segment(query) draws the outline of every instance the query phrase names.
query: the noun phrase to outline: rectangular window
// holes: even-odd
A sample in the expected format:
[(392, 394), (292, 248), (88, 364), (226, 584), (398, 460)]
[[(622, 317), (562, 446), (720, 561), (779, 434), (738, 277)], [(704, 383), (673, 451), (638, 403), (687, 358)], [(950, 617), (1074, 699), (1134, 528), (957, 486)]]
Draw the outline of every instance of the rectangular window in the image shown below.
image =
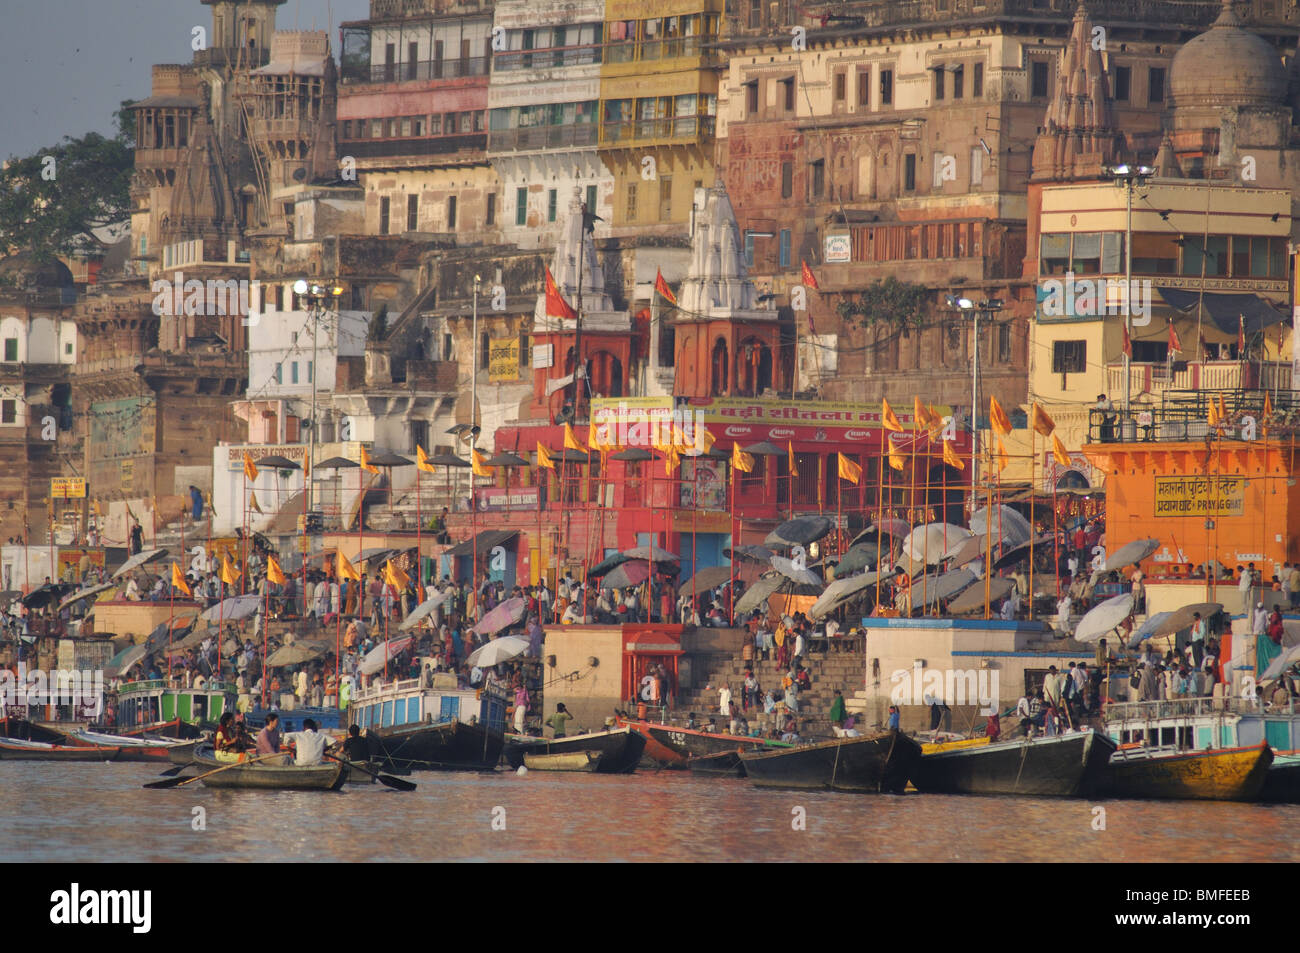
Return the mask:
[(823, 160), (818, 160), (810, 164), (811, 168), (810, 186), (812, 198), (822, 198), (825, 187), (825, 165)]
[(1165, 99), (1165, 80), (1166, 72), (1163, 67), (1153, 67), (1149, 69), (1148, 88), (1149, 93), (1148, 98), (1149, 103), (1162, 103)]
[(962, 99), (964, 90), (964, 66), (958, 65), (953, 71), (953, 90), (952, 99)]
[(791, 261), (791, 229), (781, 229), (779, 233), (779, 267), (786, 268), (790, 267)]
[(1008, 363), (1012, 360), (1011, 327), (1010, 323), (1002, 323), (997, 326), (997, 343), (998, 361), (1001, 363)]
[(880, 74), (880, 103), (882, 106), (892, 104), (893, 74), (893, 69), (881, 69)]
[(408, 195), (407, 200), (407, 231), (416, 231), (418, 224), (418, 196), (414, 195)]
[(628, 221), (635, 221), (637, 217), (637, 183), (629, 182), (626, 187), (626, 194), (625, 217)]
[(1132, 341), (1132, 362), (1137, 363), (1164, 363), (1168, 357), (1168, 341)]
[(486, 200), (485, 224), (491, 226), (495, 224), (495, 219), (496, 193), (488, 193)]
[(784, 109), (787, 113), (794, 112), (796, 108), (795, 81), (793, 76), (780, 81), (782, 89)]
[(1039, 270), (1041, 275), (1065, 275), (1070, 269), (1070, 233), (1045, 233), (1040, 236), (1040, 263)]
[(982, 98), (983, 94), (984, 66), (983, 62), (978, 62), (973, 65), (971, 91), (972, 98)]
[(586, 187), (585, 198), (586, 210), (593, 215), (596, 211), (597, 195), (597, 187), (594, 185), (589, 185)]
[(407, 79), (413, 80), (417, 78), (418, 56), (418, 43), (413, 41), (408, 43), (408, 51), (406, 69), (406, 75)]
[(763, 0), (750, 0), (749, 8), (748, 27), (751, 29), (757, 29), (761, 27), (762, 23), (762, 10)]
[(661, 176), (659, 194), (659, 220), (664, 223), (672, 220), (672, 176)]
[(282, 363), (278, 362), (275, 364), (273, 378), (276, 384), (282, 384)]
[(747, 230), (744, 236), (744, 247), (745, 263), (748, 268), (754, 268), (754, 257), (755, 239), (753, 233)]
[(290, 380), (291, 384), (299, 384), (299, 365), (297, 361), (291, 362), (291, 363), (290, 369), (291, 371)]
[(1127, 66), (1116, 66), (1114, 74), (1114, 99), (1118, 102), (1128, 102), (1130, 97), (1131, 73), (1131, 68)]
[(1134, 274), (1177, 274), (1178, 254), (1177, 236), (1173, 234), (1169, 235), (1136, 233), (1133, 236), (1132, 267)]
[(447, 228), (449, 231), (455, 229), (457, 225), (457, 196), (449, 196), (447, 200)]
[(555, 222), (557, 218), (558, 204), (558, 189), (551, 189), (548, 191), (547, 214), (547, 218), (548, 222)]
[(972, 188), (979, 188), (982, 184), (982, 179), (983, 163), (985, 154), (982, 147), (977, 146), (972, 148), (970, 158), (971, 165), (970, 170), (970, 184)]
[(757, 81), (752, 81), (745, 84), (746, 88), (746, 112), (747, 116), (753, 116), (757, 114), (759, 108), (758, 85)]
[(380, 199), (379, 235), (387, 235), (389, 232), (390, 216), (390, 200), (387, 196)]
[(307, 361), (307, 383), (313, 383), (314, 379), (314, 361)]
[(1052, 369), (1053, 373), (1083, 373), (1086, 368), (1086, 340), (1068, 340), (1053, 342), (1053, 360)]
[(933, 99), (936, 101), (943, 100), (945, 95), (945, 83), (946, 69), (941, 65), (935, 65), (932, 69), (934, 79), (933, 84)]
[(916, 186), (916, 154), (908, 154), (904, 156), (904, 190), (910, 192), (915, 190)]
[(1046, 98), (1049, 94), (1049, 64), (1045, 61), (1034, 61), (1031, 65), (1031, 98)]
[(4, 361), (9, 362), (14, 362), (18, 361), (18, 350), (19, 340), (16, 338), (6, 338), (4, 341)]
[(480, 369), (488, 369), (490, 361), (490, 338), (488, 332), (482, 332), (480, 336), (479, 357), (479, 365)]
[(836, 102), (844, 102), (847, 96), (847, 77), (845, 71), (837, 71), (834, 76), (834, 97)]
[(870, 108), (870, 92), (871, 70), (870, 66), (858, 69), (857, 76), (857, 105), (866, 108)]
[(516, 226), (522, 226), (526, 225), (527, 219), (527, 200), (528, 192), (527, 188), (518, 188), (516, 192)]
[(792, 197), (793, 191), (792, 185), (793, 167), (793, 163), (788, 161), (782, 163), (781, 172), (781, 198), (788, 198)]
[(0, 423), (8, 424), (12, 424), (16, 422), (16, 400), (12, 399), (6, 399), (0, 402)]

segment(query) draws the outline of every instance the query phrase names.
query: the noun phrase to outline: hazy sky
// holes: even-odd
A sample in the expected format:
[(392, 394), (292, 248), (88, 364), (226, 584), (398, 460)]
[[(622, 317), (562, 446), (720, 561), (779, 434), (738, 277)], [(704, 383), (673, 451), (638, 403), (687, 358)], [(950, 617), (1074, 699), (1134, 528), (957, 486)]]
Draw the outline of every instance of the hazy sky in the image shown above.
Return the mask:
[[(69, 136), (78, 137), (89, 131), (114, 132), (114, 115), (122, 100), (146, 98), (150, 93), (151, 66), (156, 63), (190, 63), (192, 28), (199, 24), (212, 31), (211, 8), (195, 0), (0, 0), (4, 21), (0, 42), (0, 157), (25, 156)], [(287, 0), (277, 9), (277, 29), (330, 29), (331, 48), (337, 58), (338, 23), (368, 17), (369, 0)]]

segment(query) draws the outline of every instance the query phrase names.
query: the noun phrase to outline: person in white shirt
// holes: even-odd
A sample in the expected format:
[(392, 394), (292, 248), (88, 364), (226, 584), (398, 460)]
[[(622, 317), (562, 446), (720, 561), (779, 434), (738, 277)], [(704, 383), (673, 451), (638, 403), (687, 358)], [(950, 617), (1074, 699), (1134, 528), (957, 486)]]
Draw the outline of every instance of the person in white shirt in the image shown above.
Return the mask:
[(730, 717), (730, 712), (732, 693), (728, 685), (724, 685), (719, 689), (720, 703), (720, 713), (726, 717)]
[(562, 625), (578, 624), (583, 621), (576, 602), (570, 602), (566, 608), (561, 621)]
[(334, 746), (326, 736), (318, 732), (316, 722), (311, 719), (305, 719), (302, 731), (287, 733), (282, 738), (282, 746), (293, 744), (295, 748), (295, 766), (312, 766), (321, 764), (325, 752)]
[(1061, 628), (1068, 633), (1069, 629), (1069, 619), (1072, 612), (1072, 600), (1067, 592), (1058, 603), (1058, 623)]
[(1268, 614), (1264, 607), (1263, 602), (1258, 602), (1255, 607), (1252, 619), (1252, 635), (1259, 637), (1265, 636), (1267, 632), (1267, 626)]

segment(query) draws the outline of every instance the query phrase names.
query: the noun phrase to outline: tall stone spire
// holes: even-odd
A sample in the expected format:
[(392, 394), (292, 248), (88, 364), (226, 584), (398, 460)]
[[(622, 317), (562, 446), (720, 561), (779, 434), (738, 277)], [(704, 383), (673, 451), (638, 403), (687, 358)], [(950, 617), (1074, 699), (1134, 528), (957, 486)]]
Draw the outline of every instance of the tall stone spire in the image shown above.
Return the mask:
[(1075, 13), (1070, 38), (1063, 54), (1053, 98), (1046, 111), (1043, 128), (1034, 145), (1031, 179), (1035, 181), (1055, 181), (1095, 178), (1103, 165), (1111, 163), (1115, 157), (1118, 139), (1107, 75), (1099, 52), (1093, 46), (1093, 25), (1084, 2), (1080, 0)]
[[(567, 221), (557, 243), (550, 266), (551, 273), (562, 295), (568, 304), (583, 315), (584, 329), (603, 327), (612, 319), (623, 325), (628, 320), (626, 312), (615, 312), (612, 298), (605, 290), (605, 275), (599, 265), (592, 234), (584, 230), (583, 205), (578, 188), (574, 188)], [(559, 327), (557, 319), (546, 316), (544, 291), (538, 297), (535, 309), (535, 325), (538, 329)]]
[[(698, 215), (692, 245), (692, 256), (687, 276), (678, 294), (679, 305), (683, 312), (714, 317), (752, 317), (757, 310), (757, 291), (748, 276), (734, 210), (725, 187), (720, 182), (708, 190), (704, 208)], [(774, 317), (774, 312), (759, 312), (764, 317)]]

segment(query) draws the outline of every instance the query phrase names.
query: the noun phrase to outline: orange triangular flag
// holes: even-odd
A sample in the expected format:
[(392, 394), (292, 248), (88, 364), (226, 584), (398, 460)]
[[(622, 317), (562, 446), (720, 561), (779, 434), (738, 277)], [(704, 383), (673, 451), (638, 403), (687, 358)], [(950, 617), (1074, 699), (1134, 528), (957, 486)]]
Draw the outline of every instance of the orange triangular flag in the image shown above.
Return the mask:
[(336, 553), (336, 573), (339, 580), (350, 579), (356, 581), (360, 581), (360, 576), (358, 572), (341, 550)]
[(422, 446), (417, 445), (417, 468), (421, 471), (432, 473), (436, 472), (436, 468), (430, 461), (425, 451)]
[(1007, 415), (995, 396), (990, 396), (990, 423), (993, 430), (1000, 436), (1008, 436), (1012, 429), (1011, 423)]
[(365, 447), (361, 445), (360, 450), (360, 466), (367, 471), (373, 473), (378, 473), (379, 469), (374, 465), (370, 461), (368, 453)]
[(895, 446), (891, 438), (888, 442), (889, 463), (892, 468), (901, 471), (905, 469), (905, 464), (904, 459)]
[(277, 559), (274, 555), (269, 555), (267, 563), (267, 580), (271, 583), (278, 585), (284, 585), (287, 581), (282, 569)]
[(1032, 408), (1031, 425), (1036, 432), (1043, 436), (1050, 436), (1055, 428), (1055, 424), (1052, 418), (1035, 402)]
[(956, 453), (950, 440), (942, 440), (943, 456), (944, 463), (956, 469), (964, 470), (964, 463)]
[(887, 399), (882, 400), (882, 425), (885, 429), (897, 432), (903, 432), (903, 428)]
[(555, 470), (555, 465), (548, 450), (538, 441), (537, 448), (537, 466), (545, 468)]
[(1054, 457), (1059, 464), (1066, 467), (1070, 466), (1072, 461), (1064, 446), (1056, 435), (1052, 434), (1052, 452)]
[(188, 598), (193, 598), (192, 592), (188, 584), (177, 563), (173, 561), (172, 566), (172, 586), (185, 594)]
[(837, 453), (838, 463), (838, 475), (840, 479), (846, 480), (856, 485), (859, 483), (862, 473), (862, 469), (860, 465), (854, 462), (842, 453)]

